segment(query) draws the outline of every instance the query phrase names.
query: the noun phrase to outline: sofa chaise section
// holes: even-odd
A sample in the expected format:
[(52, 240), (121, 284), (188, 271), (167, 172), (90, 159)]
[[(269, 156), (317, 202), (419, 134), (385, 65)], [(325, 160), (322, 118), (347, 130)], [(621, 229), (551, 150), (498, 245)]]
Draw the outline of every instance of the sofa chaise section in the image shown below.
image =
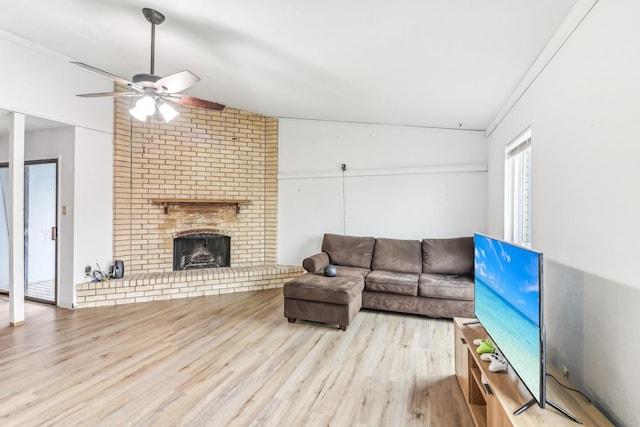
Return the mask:
[[(362, 293), (364, 286), (364, 279), (370, 271), (375, 239), (371, 237), (361, 237), (326, 234), (323, 239), (322, 252), (307, 258), (303, 262), (303, 267), (309, 272), (284, 284), (284, 309), (285, 317), (292, 323), (299, 319), (338, 325), (340, 329), (345, 330), (362, 306)], [(327, 277), (323, 275), (323, 270), (330, 263), (336, 267), (337, 273), (336, 277)]]

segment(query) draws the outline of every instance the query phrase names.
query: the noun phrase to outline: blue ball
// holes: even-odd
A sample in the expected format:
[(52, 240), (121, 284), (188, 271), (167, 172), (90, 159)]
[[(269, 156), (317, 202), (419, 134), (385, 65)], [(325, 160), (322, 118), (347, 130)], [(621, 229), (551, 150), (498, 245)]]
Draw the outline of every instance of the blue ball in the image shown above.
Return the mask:
[(324, 276), (329, 277), (335, 277), (337, 274), (337, 270), (335, 266), (330, 264), (326, 266), (324, 270)]

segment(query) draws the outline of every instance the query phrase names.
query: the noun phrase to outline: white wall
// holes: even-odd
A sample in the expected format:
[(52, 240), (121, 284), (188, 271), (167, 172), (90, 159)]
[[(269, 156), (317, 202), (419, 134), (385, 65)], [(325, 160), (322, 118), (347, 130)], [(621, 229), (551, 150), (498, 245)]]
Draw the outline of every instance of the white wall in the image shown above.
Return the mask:
[[(534, 247), (544, 252), (545, 259), (554, 265), (544, 276), (548, 295), (564, 296), (565, 300), (545, 299), (547, 320), (566, 318), (561, 324), (547, 323), (549, 346), (555, 354), (554, 364), (574, 364), (578, 370), (572, 378), (594, 394), (599, 405), (622, 425), (640, 425), (640, 409), (632, 403), (640, 393), (640, 374), (635, 363), (623, 355), (640, 351), (634, 319), (625, 316), (638, 308), (630, 306), (640, 300), (637, 255), (640, 251), (640, 228), (636, 225), (639, 211), (640, 157), (640, 58), (638, 54), (640, 31), (637, 20), (640, 15), (640, 3), (635, 0), (598, 1), (577, 29), (489, 137), (488, 216), (488, 232), (501, 237), (503, 229), (504, 146), (530, 125), (532, 129), (532, 237)], [(588, 325), (598, 325), (597, 331), (607, 336), (594, 336)], [(556, 289), (564, 286), (573, 286), (571, 293)], [(562, 342), (568, 335), (572, 342)]]
[(104, 272), (112, 262), (113, 234), (113, 135), (82, 128), (75, 128), (75, 180), (74, 187), (75, 201), (74, 270), (73, 279), (75, 284), (86, 281), (84, 274), (84, 267), (89, 264), (95, 269), (98, 262)]
[(634, 25), (634, 14), (640, 12), (640, 3), (632, 0), (624, 0), (610, 4), (601, 0), (580, 27), (490, 138), (490, 155), (489, 228), (491, 232), (502, 234), (502, 194), (504, 146), (528, 126), (532, 126), (533, 184), (533, 217), (534, 245), (545, 248), (547, 254), (560, 262), (640, 289), (636, 264), (630, 255), (640, 251), (640, 228), (635, 226), (640, 208), (640, 198), (635, 196), (640, 178), (640, 129), (638, 125), (640, 90), (640, 56), (630, 53), (637, 50), (640, 37), (640, 26)]
[(68, 63), (70, 59), (39, 47), (0, 28), (0, 52), (2, 52), (2, 66), (0, 72), (0, 109), (10, 110), (67, 124), (81, 126), (109, 133), (113, 132), (113, 106), (110, 98), (94, 99), (80, 98), (74, 95), (81, 93), (108, 92), (113, 90), (113, 82)]
[[(458, 237), (486, 230), (486, 138), (482, 132), (464, 131), (288, 119), (279, 119), (278, 263), (300, 265), (303, 258), (319, 251), (323, 233), (344, 233), (352, 235), (414, 239), (429, 237)], [(347, 172), (343, 176), (339, 166), (347, 164)]]
[[(113, 91), (112, 82), (68, 63), (70, 59), (0, 30), (0, 49), (3, 65), (0, 69), (0, 108), (54, 121), (70, 126), (52, 131), (30, 132), (26, 146), (27, 159), (57, 158), (59, 170), (59, 257), (58, 305), (71, 308), (75, 300), (74, 284), (83, 281), (84, 264), (95, 264), (97, 259), (105, 263), (111, 259), (112, 243), (112, 163), (113, 103), (111, 99), (87, 99), (76, 97), (78, 93)], [(67, 215), (62, 215), (62, 206), (67, 206)], [(3, 148), (0, 153), (6, 157), (7, 150)], [(0, 113), (0, 125), (4, 123)]]

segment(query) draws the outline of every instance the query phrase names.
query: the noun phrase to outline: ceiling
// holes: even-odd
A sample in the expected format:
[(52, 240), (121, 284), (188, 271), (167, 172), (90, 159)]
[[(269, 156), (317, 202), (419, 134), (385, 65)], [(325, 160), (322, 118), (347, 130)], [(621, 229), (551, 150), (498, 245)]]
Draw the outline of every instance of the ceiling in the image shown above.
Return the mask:
[(185, 93), (237, 108), (270, 116), (446, 128), (485, 130), (577, 0), (406, 0), (398, 2), (387, 0), (325, 0), (321, 1), (265, 0), (1, 0), (0, 5), (0, 28), (74, 59), (129, 79), (135, 74), (149, 71), (150, 43), (150, 26), (141, 13), (143, 6), (157, 9), (166, 16), (166, 21), (156, 28), (156, 74), (163, 76), (187, 69), (203, 79)]

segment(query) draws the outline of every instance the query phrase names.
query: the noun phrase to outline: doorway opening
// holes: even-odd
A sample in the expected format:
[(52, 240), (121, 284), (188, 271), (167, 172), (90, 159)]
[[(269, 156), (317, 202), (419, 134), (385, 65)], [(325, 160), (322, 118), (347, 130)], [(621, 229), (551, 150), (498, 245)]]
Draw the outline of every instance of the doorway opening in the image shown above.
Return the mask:
[[(25, 298), (45, 303), (56, 304), (57, 300), (57, 181), (57, 160), (52, 160), (25, 162), (24, 193), (24, 256)], [(8, 218), (9, 206), (8, 165), (0, 165), (0, 292), (8, 292), (9, 286), (9, 253)]]

